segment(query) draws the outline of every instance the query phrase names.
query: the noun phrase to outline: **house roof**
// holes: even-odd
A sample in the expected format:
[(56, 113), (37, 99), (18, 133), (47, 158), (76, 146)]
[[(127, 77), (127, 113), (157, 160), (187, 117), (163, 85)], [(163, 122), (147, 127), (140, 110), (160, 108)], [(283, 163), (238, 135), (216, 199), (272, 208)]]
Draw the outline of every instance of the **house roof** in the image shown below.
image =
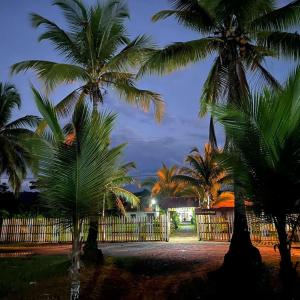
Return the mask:
[(159, 199), (158, 203), (160, 207), (164, 209), (171, 208), (190, 207), (198, 207), (199, 205), (199, 200), (195, 197), (167, 197), (169, 198), (165, 198)]
[[(160, 199), (158, 203), (161, 208), (165, 209), (169, 208), (190, 207), (199, 207), (199, 200), (195, 197), (169, 197)], [(212, 209), (234, 208), (234, 193), (230, 191), (227, 191), (222, 193), (219, 197), (219, 201), (214, 205), (213, 205)], [(253, 202), (246, 200), (245, 203), (246, 206), (251, 206)]]

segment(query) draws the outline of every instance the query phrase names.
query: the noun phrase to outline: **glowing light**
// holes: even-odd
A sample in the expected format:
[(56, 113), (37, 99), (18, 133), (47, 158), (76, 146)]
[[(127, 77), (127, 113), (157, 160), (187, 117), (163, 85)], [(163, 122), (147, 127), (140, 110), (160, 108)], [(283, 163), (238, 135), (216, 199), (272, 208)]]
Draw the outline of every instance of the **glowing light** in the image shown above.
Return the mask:
[(151, 204), (154, 205), (156, 204), (156, 199), (154, 198), (151, 199)]

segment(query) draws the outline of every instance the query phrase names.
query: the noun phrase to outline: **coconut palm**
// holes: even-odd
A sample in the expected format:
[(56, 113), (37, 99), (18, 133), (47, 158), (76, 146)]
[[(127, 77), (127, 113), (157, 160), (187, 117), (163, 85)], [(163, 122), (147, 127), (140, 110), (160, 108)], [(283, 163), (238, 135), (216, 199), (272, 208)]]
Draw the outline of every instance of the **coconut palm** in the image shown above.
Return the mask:
[(30, 115), (25, 116), (15, 120), (11, 120), (12, 115), (15, 108), (21, 109), (21, 99), (19, 94), (14, 85), (7, 83), (0, 83), (0, 175), (6, 174), (8, 177), (9, 183), (14, 193), (18, 193), (21, 187), (21, 183), (26, 176), (28, 171), (33, 165), (33, 158), (31, 154), (31, 149), (29, 139), (34, 138), (34, 132), (29, 129), (38, 125), (39, 119), (38, 117)]
[(65, 30), (54, 22), (36, 14), (31, 14), (31, 21), (34, 28), (43, 27), (45, 31), (39, 36), (39, 41), (47, 40), (52, 43), (61, 56), (65, 59), (64, 63), (51, 61), (35, 60), (22, 61), (13, 65), (11, 69), (13, 74), (32, 69), (45, 84), (47, 90), (52, 90), (59, 85), (77, 82), (79, 86), (57, 104), (56, 109), (63, 114), (68, 113), (75, 103), (88, 99), (93, 103), (95, 109), (106, 100), (107, 89), (114, 89), (121, 97), (126, 102), (148, 111), (152, 102), (157, 120), (161, 119), (163, 113), (164, 103), (159, 94), (146, 90), (138, 89), (135, 84), (135, 74), (130, 71), (143, 60), (144, 54), (151, 43), (146, 36), (139, 36), (132, 40), (129, 39), (124, 22), (129, 16), (127, 7), (123, 1), (108, 0), (88, 7), (80, 0), (56, 0), (52, 3), (62, 11), (67, 25)]
[(300, 175), (300, 140), (299, 136), (300, 128), (300, 70), (298, 69), (290, 78), (282, 91), (278, 92), (267, 90), (261, 95), (255, 97), (243, 106), (217, 107), (215, 111), (215, 116), (224, 126), (226, 133), (233, 142), (234, 152), (227, 154), (224, 161), (228, 163), (239, 187), (240, 192), (242, 197), (248, 197), (253, 201), (258, 212), (262, 210), (274, 220), (279, 240), (278, 246), (281, 258), (280, 267), (280, 273), (287, 284), (291, 284), (295, 271), (292, 265), (290, 247), (287, 232), (286, 222), (287, 214), (300, 212), (300, 205), (299, 201), (300, 193), (299, 179)]
[[(278, 8), (273, 0), (264, 0), (260, 1), (250, 0), (243, 1), (229, 0), (170, 0), (173, 9), (158, 12), (152, 19), (156, 21), (171, 17), (175, 17), (179, 23), (199, 34), (199, 38), (191, 41), (173, 43), (160, 50), (150, 51), (148, 60), (140, 70), (140, 75), (147, 73), (165, 74), (199, 61), (214, 56), (214, 61), (212, 67), (204, 84), (200, 100), (201, 106), (199, 115), (204, 115), (207, 111), (207, 106), (216, 103), (240, 104), (250, 96), (250, 84), (248, 80), (250, 73), (258, 80), (251, 85), (259, 87), (266, 84), (275, 88), (280, 88), (279, 84), (263, 65), (266, 57), (281, 58), (290, 57), (297, 60), (300, 53), (299, 49), (300, 35), (296, 32), (289, 32), (300, 22), (300, 1), (294, 1), (282, 7)], [(247, 259), (246, 253), (256, 253), (247, 260), (250, 261), (255, 257), (260, 260), (251, 243), (247, 228), (247, 222), (243, 213), (243, 203), (237, 203), (241, 199), (235, 195), (235, 218), (234, 235), (237, 241), (244, 241), (244, 246), (237, 245), (236, 252), (245, 254), (243, 260)], [(230, 247), (233, 255), (235, 247)], [(211, 118), (211, 129), (213, 123)]]
[(293, 1), (283, 7), (277, 8), (274, 1), (269, 0), (255, 1), (251, 0), (243, 1), (215, 0), (170, 0), (173, 9), (158, 12), (152, 19), (156, 21), (173, 17), (181, 24), (199, 34), (199, 38), (191, 41), (173, 43), (160, 50), (153, 50), (148, 60), (140, 70), (140, 74), (147, 73), (155, 73), (164, 74), (178, 69), (205, 59), (214, 55), (214, 62), (204, 85), (201, 97), (201, 116), (207, 112), (207, 104), (218, 103), (238, 103), (250, 95), (250, 90), (247, 75), (253, 72), (256, 76), (258, 85), (265, 83), (273, 87), (279, 87), (278, 83), (264, 66), (265, 57), (291, 57), (298, 60), (300, 52), (298, 45), (300, 41), (300, 34), (288, 32), (300, 23), (300, 1)]
[(156, 174), (156, 177), (145, 180), (142, 184), (145, 187), (151, 187), (151, 195), (154, 197), (164, 198), (165, 197), (175, 197), (192, 196), (196, 196), (199, 200), (202, 199), (202, 189), (199, 187), (195, 188), (188, 185), (184, 182), (177, 182), (173, 180), (174, 176), (180, 172), (179, 168), (174, 165), (168, 168), (163, 162), (162, 168), (159, 169)]
[[(36, 154), (38, 158), (40, 156), (39, 152), (47, 154), (50, 148), (53, 151), (58, 151), (56, 148), (61, 144), (69, 146), (78, 143), (78, 135), (81, 127), (92, 126), (92, 119), (99, 114), (95, 112), (91, 115), (88, 109), (81, 103), (77, 104), (78, 108), (73, 115), (72, 121), (62, 128), (60, 124), (58, 114), (50, 100), (43, 96), (33, 87), (32, 88), (36, 105), (44, 120), (48, 124), (48, 129), (41, 134), (45, 142), (44, 147), (40, 148)], [(123, 188), (125, 184), (132, 183), (132, 178), (127, 175), (128, 170), (135, 165), (131, 163), (122, 165), (111, 160), (110, 163), (114, 163), (111, 167), (113, 171), (109, 177), (106, 175), (104, 192), (100, 184), (97, 203), (89, 213), (90, 218), (95, 219), (96, 225), (93, 226), (89, 233), (90, 244), (85, 246), (85, 257), (89, 255), (95, 259), (101, 259), (101, 251), (98, 251), (97, 246), (98, 224), (98, 217), (103, 208), (109, 204), (111, 205), (111, 201), (118, 203), (117, 198), (121, 197), (131, 202), (134, 206), (138, 204), (138, 198)], [(124, 145), (110, 149), (109, 142), (110, 135), (116, 116), (112, 114), (101, 114), (97, 123), (102, 126), (97, 130), (102, 131), (101, 135), (92, 138), (101, 138), (102, 145), (107, 147), (103, 151), (103, 155), (115, 149), (121, 149), (117, 153), (116, 159), (119, 159)], [(89, 133), (89, 130), (82, 130), (79, 134)], [(89, 122), (87, 126), (84, 122)], [(85, 180), (89, 181), (88, 176)], [(82, 118), (79, 113), (83, 114)]]
[(191, 166), (187, 167), (182, 167), (178, 173), (172, 177), (172, 180), (176, 182), (180, 182), (195, 188), (203, 189), (206, 206), (208, 209), (220, 199), (219, 195), (222, 185), (230, 182), (230, 177), (225, 171), (223, 167), (217, 162), (216, 157), (218, 150), (213, 148), (213, 147), (210, 143), (205, 145), (204, 150), (204, 155), (202, 155), (197, 148), (194, 148), (186, 158), (185, 161)]
[(112, 114), (105, 114), (91, 113), (87, 107), (81, 103), (76, 106), (70, 123), (67, 132), (72, 132), (74, 137), (71, 142), (67, 139), (63, 129), (59, 128), (57, 116), (53, 107), (47, 99), (43, 98), (34, 90), (36, 102), (41, 113), (53, 132), (47, 134), (48, 141), (53, 141), (38, 153), (40, 164), (38, 180), (38, 185), (46, 206), (54, 212), (56, 216), (63, 219), (66, 226), (70, 226), (72, 230), (72, 261), (71, 274), (72, 280), (71, 299), (78, 299), (80, 284), (79, 280), (80, 258), (81, 245), (80, 236), (83, 219), (95, 215), (95, 212), (100, 210), (103, 194), (110, 193), (124, 197), (133, 202), (138, 202), (138, 198), (120, 186), (120, 181), (125, 182), (119, 178), (124, 174), (118, 163), (125, 145), (120, 145), (113, 148), (108, 146), (108, 142), (116, 116)]

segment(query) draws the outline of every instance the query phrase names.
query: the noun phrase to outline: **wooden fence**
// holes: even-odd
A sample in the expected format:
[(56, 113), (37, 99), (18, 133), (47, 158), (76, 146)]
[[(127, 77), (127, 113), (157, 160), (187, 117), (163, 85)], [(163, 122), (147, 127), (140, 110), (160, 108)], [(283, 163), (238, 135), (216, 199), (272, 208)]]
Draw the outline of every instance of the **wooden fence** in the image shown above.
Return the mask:
[[(197, 231), (198, 239), (204, 241), (230, 241), (233, 231), (233, 220), (234, 222), (233, 213), (226, 216), (206, 215), (196, 215), (197, 225)], [(257, 243), (267, 245), (273, 245), (278, 243), (278, 238), (276, 229), (274, 223), (263, 215), (257, 216), (252, 212), (248, 212), (247, 215), (248, 227), (250, 234), (251, 239), (253, 243)], [(291, 215), (287, 217), (287, 230), (288, 234), (291, 234), (293, 224), (292, 220), (295, 220), (297, 216)], [(294, 238), (294, 242), (300, 242), (300, 230), (299, 225), (295, 231)]]
[[(164, 215), (156, 218), (152, 217), (138, 217), (134, 218), (122, 217), (104, 217), (99, 218), (98, 227), (98, 241), (103, 242), (117, 242), (152, 241), (168, 241), (169, 237), (168, 222), (168, 217)], [(4, 219), (0, 230), (0, 242), (21, 242), (44, 243), (58, 243), (71, 242), (72, 238), (71, 229), (64, 224), (61, 219), (47, 218), (11, 218), (9, 219)], [(89, 220), (85, 219), (83, 223), (81, 237), (86, 241), (89, 225)]]
[(226, 218), (222, 216), (208, 215), (196, 215), (197, 225), (197, 231), (198, 239), (204, 241), (230, 241), (232, 235), (233, 227), (233, 216), (229, 216)]

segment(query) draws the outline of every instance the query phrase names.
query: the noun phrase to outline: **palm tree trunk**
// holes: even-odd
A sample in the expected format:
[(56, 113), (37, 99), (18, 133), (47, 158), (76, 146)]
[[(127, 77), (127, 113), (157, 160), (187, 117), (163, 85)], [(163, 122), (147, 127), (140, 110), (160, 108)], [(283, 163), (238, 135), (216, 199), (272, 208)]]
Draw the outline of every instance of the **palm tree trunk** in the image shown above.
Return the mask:
[(79, 299), (80, 293), (80, 280), (79, 276), (80, 266), (80, 238), (81, 226), (79, 220), (76, 218), (73, 222), (73, 231), (72, 252), (72, 264), (70, 269), (71, 281), (70, 300), (75, 300)]
[(98, 235), (98, 216), (92, 216), (90, 219), (89, 230), (87, 240), (85, 244), (83, 249), (84, 251), (83, 260), (92, 263), (101, 263), (103, 260), (103, 256), (102, 252), (98, 247), (97, 239)]
[(262, 262), (261, 257), (259, 250), (255, 247), (253, 245), (250, 238), (250, 234), (248, 230), (246, 212), (243, 198), (240, 192), (235, 188), (235, 196), (234, 219), (233, 233), (230, 244), (229, 251), (225, 254), (224, 259), (223, 267), (226, 269), (236, 270), (243, 269), (245, 270), (254, 269), (260, 266)]
[(291, 258), (290, 243), (289, 245), (286, 229), (286, 218), (285, 214), (281, 213), (273, 216), (275, 226), (278, 234), (279, 244), (278, 246), (280, 254), (281, 261), (280, 262), (280, 276), (284, 285), (284, 292), (288, 294), (291, 293), (293, 285), (295, 281), (296, 276), (296, 272), (293, 266)]
[[(103, 262), (103, 256), (102, 252), (98, 247), (97, 239), (98, 235), (98, 216), (92, 216), (90, 219), (89, 229), (88, 234), (87, 240), (85, 244), (83, 249), (84, 251), (83, 260), (91, 263), (95, 263), (97, 264), (101, 262)], [(100, 99), (101, 102), (102, 96), (100, 93), (100, 98), (99, 100), (96, 96), (95, 98), (95, 91), (94, 89), (90, 95), (90, 96), (93, 106), (93, 113), (99, 112), (98, 111), (98, 103)]]

